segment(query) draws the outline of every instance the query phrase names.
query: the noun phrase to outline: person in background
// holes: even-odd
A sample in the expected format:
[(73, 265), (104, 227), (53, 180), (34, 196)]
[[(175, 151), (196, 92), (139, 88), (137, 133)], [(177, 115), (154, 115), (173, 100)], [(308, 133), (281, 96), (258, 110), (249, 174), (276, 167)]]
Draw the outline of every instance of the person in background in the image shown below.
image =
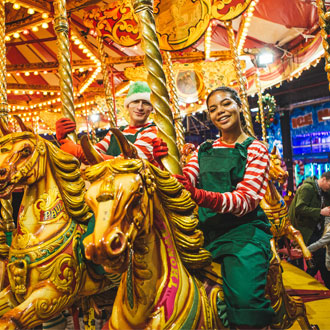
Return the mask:
[(241, 105), (241, 101), (236, 91), (228, 87), (219, 87), (211, 92), (206, 101), (210, 119), (220, 132), (220, 138), (214, 141), (207, 141), (200, 145), (183, 169), (183, 175), (176, 175), (177, 179), (185, 186), (199, 207), (200, 227), (204, 234), (205, 248), (211, 252), (213, 259), (221, 264), (225, 300), (230, 328), (245, 329), (259, 329), (264, 328), (271, 324), (274, 313), (269, 301), (265, 296), (266, 279), (271, 256), (270, 241), (272, 237), (270, 230), (270, 224), (259, 204), (264, 195), (268, 183), (269, 161), (269, 155), (265, 145), (247, 134), (243, 129), (244, 121)]
[[(152, 104), (150, 102), (150, 89), (146, 82), (134, 82), (130, 87), (126, 98), (123, 105), (127, 108), (129, 115), (129, 125), (121, 127), (120, 128), (125, 137), (136, 147), (139, 157), (147, 160), (158, 167), (162, 167), (160, 159), (168, 153), (168, 149), (166, 143), (161, 139), (157, 137), (157, 128), (155, 124), (149, 121), (149, 116), (153, 110)], [(77, 144), (65, 137), (76, 129), (76, 124), (68, 118), (61, 118), (56, 123), (56, 135), (57, 139), (61, 145), (61, 149), (73, 155), (85, 164), (86, 162), (81, 146)], [(103, 140), (93, 146), (98, 150), (105, 160), (119, 155), (121, 152), (116, 140), (111, 131), (109, 131)]]
[[(324, 229), (324, 217), (330, 216), (330, 171), (329, 171), (322, 174), (319, 180), (314, 176), (306, 178), (303, 183), (298, 189), (292, 202), (290, 205), (288, 215), (293, 226), (300, 231), (307, 246), (319, 240), (322, 236)], [(313, 253), (313, 258), (315, 267), (306, 269), (308, 273), (314, 277), (319, 270), (326, 287), (330, 289), (330, 272), (325, 266), (325, 249), (319, 249)]]

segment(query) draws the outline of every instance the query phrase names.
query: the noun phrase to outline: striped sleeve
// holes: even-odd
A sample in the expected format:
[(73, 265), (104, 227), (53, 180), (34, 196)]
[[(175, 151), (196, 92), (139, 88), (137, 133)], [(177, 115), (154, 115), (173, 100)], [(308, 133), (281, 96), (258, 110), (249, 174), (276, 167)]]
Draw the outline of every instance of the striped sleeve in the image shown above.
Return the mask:
[(151, 126), (149, 127), (138, 134), (136, 140), (134, 144), (137, 149), (139, 157), (143, 159), (146, 159), (154, 165), (159, 166), (159, 165), (153, 156), (153, 145), (152, 141), (157, 137), (157, 130), (156, 126)]
[(188, 177), (193, 185), (196, 186), (197, 182), (198, 182), (199, 172), (198, 154), (199, 146), (198, 149), (194, 151), (190, 159), (183, 169), (183, 174)]
[(110, 143), (112, 132), (109, 130), (105, 137), (100, 141), (96, 144), (94, 146), (97, 151), (105, 154), (110, 146)]
[(232, 213), (238, 216), (242, 216), (255, 209), (263, 197), (267, 188), (269, 171), (269, 156), (267, 148), (259, 141), (255, 140), (247, 149), (247, 161), (244, 176), (242, 181), (238, 183), (234, 191), (223, 193), (223, 200), (220, 209), (220, 213)]

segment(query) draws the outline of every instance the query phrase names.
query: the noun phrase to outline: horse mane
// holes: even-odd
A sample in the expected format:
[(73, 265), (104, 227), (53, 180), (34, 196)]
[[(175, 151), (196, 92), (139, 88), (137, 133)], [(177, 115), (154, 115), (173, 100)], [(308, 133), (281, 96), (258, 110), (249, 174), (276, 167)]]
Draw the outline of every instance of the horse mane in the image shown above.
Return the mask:
[(203, 233), (197, 227), (199, 221), (195, 203), (191, 198), (189, 193), (183, 187), (171, 174), (156, 167), (147, 161), (134, 159), (124, 159), (120, 162), (106, 161), (96, 165), (86, 170), (84, 174), (85, 178), (90, 181), (94, 181), (108, 174), (108, 170), (114, 173), (121, 173), (136, 172), (140, 173), (144, 181), (148, 180), (148, 174), (145, 175), (149, 170), (155, 181), (156, 186), (155, 188), (160, 198), (165, 212), (168, 217), (178, 252), (184, 265), (189, 269), (197, 269), (202, 268), (211, 263), (211, 255), (207, 250), (203, 248), (204, 240)]
[(79, 161), (73, 156), (63, 151), (47, 140), (44, 140), (48, 151), (49, 162), (53, 173), (59, 186), (66, 209), (69, 214), (75, 221), (84, 222), (88, 221), (92, 214), (88, 206), (84, 201), (85, 183), (81, 175)]

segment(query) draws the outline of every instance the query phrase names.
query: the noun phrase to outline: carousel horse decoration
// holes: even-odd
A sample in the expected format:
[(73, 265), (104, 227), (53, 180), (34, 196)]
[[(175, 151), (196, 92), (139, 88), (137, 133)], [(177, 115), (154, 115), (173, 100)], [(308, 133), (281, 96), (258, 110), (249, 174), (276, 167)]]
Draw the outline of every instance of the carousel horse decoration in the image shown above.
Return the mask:
[[(188, 193), (178, 181), (167, 172), (163, 171), (144, 160), (135, 158), (132, 148), (118, 129), (111, 128), (112, 132), (118, 136), (123, 156), (105, 161), (98, 156), (89, 162), (96, 164), (86, 169), (83, 175), (91, 184), (84, 198), (94, 212), (96, 220), (94, 232), (83, 240), (86, 257), (122, 275), (120, 283), (107, 329), (224, 329), (226, 324), (225, 314), (217, 310), (216, 306), (223, 298), (223, 292), (219, 285), (211, 287), (208, 280), (202, 277), (207, 273), (212, 273), (210, 253), (203, 248), (203, 233), (196, 228), (198, 221), (195, 204)], [(303, 302), (298, 298), (289, 297), (285, 292), (281, 278), (281, 268), (274, 257), (270, 270), (269, 279), (273, 282), (268, 286), (267, 293), (277, 314), (272, 328), (284, 329), (290, 327), (296, 319), (303, 329), (313, 329), (308, 320)], [(85, 155), (97, 155), (96, 151), (86, 141), (82, 145)]]
[(80, 173), (80, 165), (77, 159), (71, 155), (63, 152), (50, 142), (40, 137), (24, 125), (20, 118), (16, 118), (23, 132), (11, 132), (0, 118), (0, 128), (3, 134), (0, 140), (0, 198), (7, 198), (16, 186), (26, 186), (17, 222), (17, 228), (13, 235), (12, 242), (9, 252), (7, 271), (10, 285), (0, 292), (0, 329), (25, 329), (32, 328), (51, 319), (83, 297), (92, 295), (105, 290), (113, 284), (105, 276), (98, 274), (89, 266), (84, 261), (81, 241), (91, 214), (89, 207), (84, 202), (85, 185)]
[(304, 257), (308, 263), (313, 258), (306, 246), (299, 230), (295, 229), (292, 225), (288, 217), (288, 209), (284, 200), (276, 188), (273, 182), (277, 181), (282, 185), (287, 180), (288, 174), (281, 166), (281, 159), (278, 154), (276, 146), (274, 146), (270, 155), (270, 161), (269, 180), (265, 195), (260, 204), (261, 207), (266, 214), (271, 224), (271, 231), (274, 237), (271, 241), (271, 246), (274, 253), (276, 253), (276, 247), (278, 239), (284, 236), (291, 240), (295, 241), (300, 247)]

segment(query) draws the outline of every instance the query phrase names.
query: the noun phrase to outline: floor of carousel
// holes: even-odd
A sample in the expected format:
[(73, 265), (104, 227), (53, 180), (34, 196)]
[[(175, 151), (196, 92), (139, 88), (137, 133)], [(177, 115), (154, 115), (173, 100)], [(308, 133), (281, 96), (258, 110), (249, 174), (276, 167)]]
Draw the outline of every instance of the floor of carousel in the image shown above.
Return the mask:
[[(290, 295), (298, 295), (302, 297), (305, 302), (306, 309), (308, 318), (310, 323), (318, 325), (320, 330), (330, 330), (330, 297), (329, 290), (325, 286), (302, 270), (285, 261), (282, 261), (283, 273), (283, 281), (286, 289)], [(294, 330), (297, 329), (301, 329), (297, 321), (296, 321), (290, 329)], [(329, 298), (323, 298), (328, 296)]]

